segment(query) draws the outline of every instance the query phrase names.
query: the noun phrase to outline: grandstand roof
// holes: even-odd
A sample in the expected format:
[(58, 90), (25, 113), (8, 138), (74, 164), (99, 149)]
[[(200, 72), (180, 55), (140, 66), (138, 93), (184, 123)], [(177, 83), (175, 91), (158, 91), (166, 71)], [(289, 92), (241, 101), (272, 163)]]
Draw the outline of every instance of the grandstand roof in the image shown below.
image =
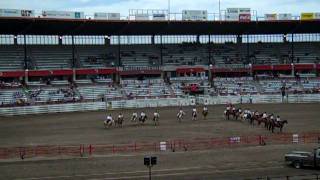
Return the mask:
[(320, 21), (316, 20), (302, 21), (298, 20), (286, 21), (261, 21), (241, 22), (219, 21), (134, 21), (130, 20), (113, 21), (82, 19), (77, 20), (63, 19), (29, 18), (9, 18), (0, 18), (0, 34), (18, 34), (41, 35), (121, 35), (201, 35), (214, 34), (218, 35), (235, 34), (278, 34), (301, 33), (320, 33)]

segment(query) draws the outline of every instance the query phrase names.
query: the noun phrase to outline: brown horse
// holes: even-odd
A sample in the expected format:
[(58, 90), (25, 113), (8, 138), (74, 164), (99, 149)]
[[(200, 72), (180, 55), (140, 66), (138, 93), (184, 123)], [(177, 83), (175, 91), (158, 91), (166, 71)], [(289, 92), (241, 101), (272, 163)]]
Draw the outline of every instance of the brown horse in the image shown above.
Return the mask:
[(117, 120), (115, 120), (115, 126), (118, 127), (122, 128), (123, 123), (124, 121), (124, 117), (122, 116), (118, 116)]
[(272, 129), (271, 130), (273, 134), (275, 128), (279, 128), (281, 133), (284, 126), (284, 124), (288, 124), (288, 121), (286, 120), (282, 120), (284, 121), (275, 122), (277, 121), (271, 121), (270, 124), (270, 129), (268, 130)]
[(206, 119), (206, 118), (208, 114), (208, 110), (203, 110), (202, 113), (204, 119)]
[(258, 122), (258, 126), (259, 125), (262, 123), (260, 122), (263, 115), (264, 114), (260, 114), (258, 113), (257, 115), (257, 111), (256, 113), (255, 111), (250, 121), (250, 124), (254, 126), (255, 125), (254, 121), (257, 121)]

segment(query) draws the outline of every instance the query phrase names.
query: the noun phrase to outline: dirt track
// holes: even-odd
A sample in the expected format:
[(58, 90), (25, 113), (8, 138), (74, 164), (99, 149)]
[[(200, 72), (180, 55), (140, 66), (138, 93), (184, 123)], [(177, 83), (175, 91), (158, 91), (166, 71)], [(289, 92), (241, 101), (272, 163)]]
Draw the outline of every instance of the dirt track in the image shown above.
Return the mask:
[[(154, 127), (149, 119), (143, 127), (133, 125), (128, 119), (134, 110), (125, 111), (126, 120), (123, 129), (103, 129), (103, 122), (106, 112), (89, 112), (33, 116), (0, 118), (0, 147), (34, 145), (95, 144), (114, 144), (148, 141), (156, 141), (180, 138), (184, 139), (191, 138), (236, 136), (237, 135), (271, 134), (263, 128), (252, 127), (246, 123), (233, 121), (227, 121), (222, 118), (223, 106), (210, 106), (209, 111), (209, 117), (205, 121), (200, 117), (198, 121), (192, 122), (190, 118), (190, 108), (183, 108), (187, 113), (186, 117), (182, 123), (177, 122), (175, 116), (178, 110), (177, 108), (160, 108), (160, 126)], [(272, 146), (229, 149), (222, 149), (200, 152), (172, 153), (158, 155), (161, 160), (154, 170), (158, 169), (159, 179), (198, 179), (197, 177), (207, 178), (212, 177), (218, 178), (253, 177), (262, 176), (283, 172), (283, 175), (296, 173), (301, 174), (312, 172), (312, 170), (304, 170), (296, 171), (283, 165), (283, 153), (293, 149), (304, 149), (309, 150), (318, 145), (305, 145), (299, 146), (289, 145), (283, 146)], [(115, 156), (89, 159), (67, 160), (44, 161), (28, 162), (0, 163), (0, 180), (2, 175), (5, 179), (34, 177), (57, 176), (67, 175), (66, 179), (105, 179), (111, 177), (135, 177), (139, 179), (144, 178), (146, 168), (142, 166), (142, 155), (135, 155), (126, 156)], [(284, 132), (301, 132), (320, 131), (320, 104), (270, 104), (266, 105), (243, 105), (243, 107), (279, 114), (283, 119), (287, 119), (290, 123), (284, 128)], [(146, 113), (150, 116), (154, 109), (148, 109)], [(78, 177), (74, 174), (86, 174), (89, 176)], [(113, 111), (111, 115), (116, 116), (120, 111)], [(119, 172), (132, 172), (127, 175)], [(26, 169), (18, 173), (17, 169)], [(37, 172), (32, 171), (39, 168)]]

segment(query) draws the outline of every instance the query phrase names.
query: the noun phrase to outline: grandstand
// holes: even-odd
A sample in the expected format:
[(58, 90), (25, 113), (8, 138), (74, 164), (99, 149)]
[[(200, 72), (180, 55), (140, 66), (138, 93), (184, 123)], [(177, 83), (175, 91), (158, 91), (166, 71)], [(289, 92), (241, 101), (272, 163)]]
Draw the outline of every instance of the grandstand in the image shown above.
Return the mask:
[[(161, 21), (134, 21), (128, 20), (110, 21), (73, 19), (13, 18), (0, 17), (0, 23), (9, 28), (0, 30), (1, 37), (0, 56), (0, 105), (4, 107), (27, 106), (62, 103), (104, 102), (137, 99), (154, 99), (189, 98), (196, 94), (203, 96), (217, 97), (221, 96), (234, 97), (253, 95), (281, 95), (281, 88), (285, 86), (286, 94), (318, 94), (320, 90), (319, 72), (320, 68), (320, 31), (317, 20), (263, 21), (238, 22), (216, 21), (173, 21), (169, 23)], [(13, 26), (18, 23), (30, 23), (31, 19), (32, 26), (26, 28)], [(50, 30), (44, 27), (55, 27)]]

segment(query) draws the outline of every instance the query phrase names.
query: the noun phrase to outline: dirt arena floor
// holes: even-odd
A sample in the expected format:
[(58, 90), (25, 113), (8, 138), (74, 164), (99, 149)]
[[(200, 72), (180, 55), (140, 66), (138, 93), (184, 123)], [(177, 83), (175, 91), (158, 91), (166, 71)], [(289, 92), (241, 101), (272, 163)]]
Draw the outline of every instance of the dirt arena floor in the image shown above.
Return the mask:
[[(225, 106), (209, 106), (209, 115), (206, 121), (200, 116), (196, 122), (191, 121), (191, 107), (182, 108), (187, 113), (182, 123), (178, 123), (176, 119), (177, 108), (160, 108), (160, 126), (155, 127), (149, 119), (144, 126), (137, 126), (128, 120), (134, 111), (141, 113), (142, 109), (132, 110), (123, 110), (126, 119), (123, 128), (104, 129), (103, 122), (106, 116), (106, 112), (87, 112), (17, 117), (0, 117), (0, 147), (12, 147), (32, 145), (66, 145), (89, 144), (120, 144), (125, 143), (163, 141), (173, 139), (178, 139), (220, 137), (250, 135), (267, 135), (272, 134), (263, 128), (253, 127), (246, 123), (237, 121), (227, 121), (223, 118), (222, 113)], [(293, 150), (312, 150), (320, 144), (306, 144), (304, 145), (269, 145), (265, 146), (218, 149), (203, 151), (158, 153), (159, 164), (153, 168), (154, 172), (154, 179), (241, 179), (258, 177), (302, 174), (320, 173), (320, 171), (310, 169), (296, 170), (284, 164), (283, 155), (287, 152)], [(67, 159), (30, 159), (22, 161), (0, 161), (0, 179), (148, 179), (148, 170), (143, 165), (143, 157), (147, 154), (125, 154), (98, 157)], [(255, 105), (241, 105), (241, 107), (279, 115), (284, 119), (288, 120), (289, 124), (284, 128), (284, 132), (320, 132), (320, 104), (273, 104)], [(143, 109), (150, 117), (155, 109)], [(114, 118), (121, 111), (110, 111)]]

